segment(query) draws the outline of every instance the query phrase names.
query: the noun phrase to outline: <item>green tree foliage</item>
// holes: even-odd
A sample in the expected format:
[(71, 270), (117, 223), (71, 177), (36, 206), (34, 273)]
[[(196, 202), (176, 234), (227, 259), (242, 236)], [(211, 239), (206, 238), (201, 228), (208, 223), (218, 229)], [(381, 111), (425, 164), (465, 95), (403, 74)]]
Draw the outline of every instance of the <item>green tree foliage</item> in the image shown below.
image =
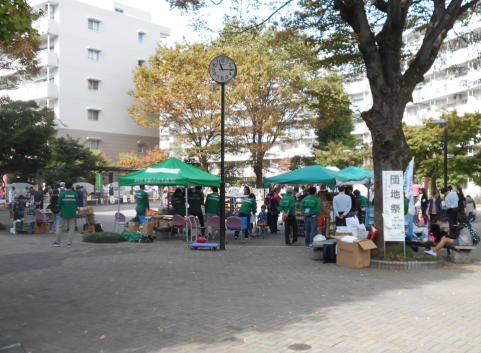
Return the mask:
[(0, 89), (13, 89), (18, 87), (20, 80), (26, 81), (35, 78), (40, 73), (39, 58), (37, 55), (41, 43), (41, 39), (38, 35), (37, 30), (32, 28), (32, 21), (36, 20), (40, 15), (32, 13), (31, 7), (24, 0), (0, 0), (0, 73)]
[[(439, 119), (448, 121), (448, 154), (452, 155), (452, 159), (448, 159), (448, 185), (459, 186), (463, 184), (468, 178), (473, 178), (477, 183), (481, 174), (481, 154), (477, 145), (481, 144), (481, 113), (466, 113), (461, 116), (459, 116), (456, 110), (449, 112), (445, 110)], [(404, 126), (404, 131), (408, 143), (415, 158), (415, 173), (418, 178), (426, 177), (430, 177), (432, 187), (442, 187), (444, 184), (444, 126), (434, 125), (432, 123), (433, 119), (429, 119), (421, 126)]]
[(315, 157), (307, 156), (301, 156), (297, 155), (290, 158), (290, 162), (289, 167), (288, 166), (289, 171), (292, 171), (302, 168), (310, 166), (316, 164)]
[[(137, 67), (134, 73), (134, 79), (135, 89), (128, 92), (136, 101), (128, 110), (133, 120), (140, 126), (148, 128), (165, 128), (176, 138), (176, 144), (185, 146), (184, 156), (195, 157), (206, 172), (209, 168), (209, 161), (220, 152), (220, 97), (218, 85), (213, 85), (207, 70), (210, 62), (216, 55), (221, 55), (221, 51), (209, 45), (199, 44), (178, 43), (173, 47), (160, 43), (154, 55), (150, 57), (148, 65)], [(157, 118), (160, 112), (161, 119)]]
[(50, 157), (51, 152), (48, 142), (51, 136), (54, 132), (54, 115), (52, 111), (46, 108), (40, 109), (35, 101), (11, 101), (7, 96), (0, 99), (0, 131), (0, 175), (13, 173), (17, 175), (34, 174), (40, 169), (44, 167)]
[[(324, 150), (315, 150), (316, 157), (314, 161), (318, 164), (325, 167), (334, 166), (340, 169), (348, 168), (349, 164), (349, 155), (347, 152), (343, 152), (347, 147), (341, 143), (331, 141)], [(371, 166), (366, 163), (370, 160), (371, 154), (371, 148), (366, 144), (359, 148), (355, 148), (351, 150), (351, 165), (361, 168), (367, 169)]]
[(99, 160), (99, 156), (94, 155), (89, 149), (80, 144), (78, 139), (60, 137), (53, 140), (51, 144), (52, 151), (52, 155), (46, 167), (52, 170), (45, 174), (45, 182), (52, 184), (59, 183), (63, 181), (70, 180), (74, 181), (78, 178), (87, 178), (91, 177), (91, 172), (96, 170), (97, 164)]
[(37, 31), (33, 29), (31, 25), (33, 21), (37, 19), (40, 15), (32, 13), (32, 8), (28, 5), (27, 1), (21, 0), (0, 0), (0, 28), (3, 28), (0, 32), (0, 43), (9, 44), (15, 41), (18, 37), (23, 36), (36, 35)]
[(351, 103), (349, 96), (344, 90), (344, 86), (340, 77), (335, 72), (330, 72), (319, 84), (315, 92), (310, 92), (314, 99), (310, 102), (309, 106), (313, 111), (316, 117), (315, 126), (315, 133), (317, 137), (317, 144), (312, 145), (315, 150), (325, 150), (331, 142), (342, 143), (346, 148), (344, 149), (351, 149), (355, 147), (357, 142), (355, 136), (350, 133), (354, 130), (353, 112), (350, 107)]

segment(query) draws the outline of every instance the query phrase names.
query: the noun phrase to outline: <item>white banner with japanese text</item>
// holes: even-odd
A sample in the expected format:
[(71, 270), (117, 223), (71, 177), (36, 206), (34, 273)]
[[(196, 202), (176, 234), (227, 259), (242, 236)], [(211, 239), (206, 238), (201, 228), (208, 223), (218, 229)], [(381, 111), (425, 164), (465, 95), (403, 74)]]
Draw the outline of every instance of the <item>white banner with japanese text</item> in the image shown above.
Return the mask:
[(384, 241), (398, 241), (405, 242), (404, 212), (403, 181), (403, 171), (383, 171), (382, 177), (383, 183), (383, 207)]

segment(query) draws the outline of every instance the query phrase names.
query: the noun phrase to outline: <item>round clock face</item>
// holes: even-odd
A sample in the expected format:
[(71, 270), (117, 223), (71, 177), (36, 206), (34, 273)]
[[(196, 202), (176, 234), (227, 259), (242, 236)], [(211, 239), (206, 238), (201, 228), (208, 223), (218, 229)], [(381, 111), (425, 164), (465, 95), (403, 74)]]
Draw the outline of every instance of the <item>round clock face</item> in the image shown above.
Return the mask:
[(233, 60), (226, 56), (221, 56), (214, 58), (211, 62), (209, 66), (209, 73), (213, 80), (219, 83), (225, 83), (223, 84), (229, 83), (233, 81), (237, 74), (237, 69), (235, 64)]

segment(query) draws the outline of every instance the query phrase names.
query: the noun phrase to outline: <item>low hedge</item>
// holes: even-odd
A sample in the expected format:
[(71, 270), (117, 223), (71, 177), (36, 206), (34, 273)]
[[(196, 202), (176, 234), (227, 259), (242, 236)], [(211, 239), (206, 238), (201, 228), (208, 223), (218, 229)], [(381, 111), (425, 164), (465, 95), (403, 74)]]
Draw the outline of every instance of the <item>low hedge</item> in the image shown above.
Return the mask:
[(125, 241), (124, 237), (120, 234), (112, 232), (98, 232), (94, 233), (87, 233), (83, 235), (83, 240), (84, 242), (95, 243), (116, 243), (123, 242)]
[(406, 246), (406, 260), (404, 257), (404, 249), (386, 249), (386, 259), (384, 259), (384, 255), (383, 251), (378, 249), (372, 250), (371, 255), (371, 259), (377, 260), (394, 261), (423, 261), (421, 262), (430, 261), (438, 261), (442, 260), (442, 256), (433, 256), (424, 254), (424, 252), (420, 253), (416, 253), (410, 247)]

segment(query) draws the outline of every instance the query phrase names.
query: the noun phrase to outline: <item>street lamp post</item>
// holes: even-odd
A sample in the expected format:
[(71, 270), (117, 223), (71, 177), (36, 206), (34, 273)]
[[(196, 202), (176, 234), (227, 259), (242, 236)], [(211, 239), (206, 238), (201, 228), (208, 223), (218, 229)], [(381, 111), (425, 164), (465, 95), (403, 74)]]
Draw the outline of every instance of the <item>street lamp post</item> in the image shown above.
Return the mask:
[(349, 157), (349, 168), (351, 165), (351, 150), (343, 150), (344, 153), (348, 153)]
[(440, 120), (438, 121), (433, 121), (432, 124), (435, 125), (444, 125), (444, 188), (447, 188), (447, 184), (448, 174), (447, 176), (448, 168), (447, 164), (448, 156), (448, 121), (444, 120)]

